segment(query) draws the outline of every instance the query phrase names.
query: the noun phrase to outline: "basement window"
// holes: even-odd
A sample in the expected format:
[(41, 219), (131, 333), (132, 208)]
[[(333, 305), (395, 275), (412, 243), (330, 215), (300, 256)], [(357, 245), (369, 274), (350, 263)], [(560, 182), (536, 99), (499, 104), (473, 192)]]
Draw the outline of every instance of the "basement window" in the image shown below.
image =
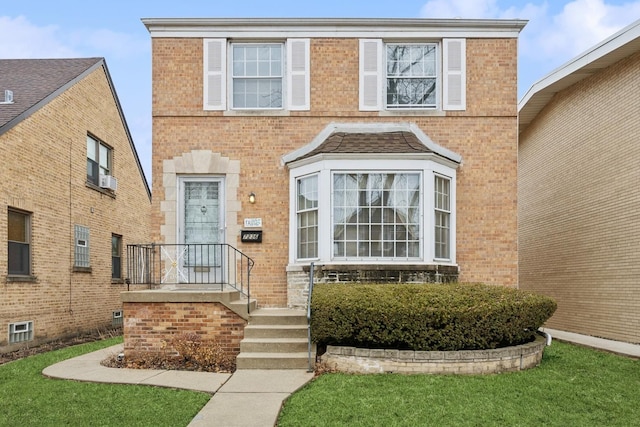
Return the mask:
[(33, 321), (25, 321), (23, 322), (9, 323), (9, 344), (13, 344), (22, 342), (33, 341)]

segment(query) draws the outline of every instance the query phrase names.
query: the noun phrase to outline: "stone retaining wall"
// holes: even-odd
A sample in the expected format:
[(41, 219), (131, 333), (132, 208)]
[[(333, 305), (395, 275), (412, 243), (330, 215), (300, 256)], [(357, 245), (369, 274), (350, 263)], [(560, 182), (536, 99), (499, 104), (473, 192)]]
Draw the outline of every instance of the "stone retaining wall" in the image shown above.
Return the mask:
[(535, 341), (522, 345), (489, 350), (459, 351), (417, 351), (374, 349), (334, 346), (327, 346), (326, 352), (322, 355), (321, 360), (328, 367), (342, 372), (357, 373), (399, 373), (414, 374), (418, 373), (441, 374), (487, 374), (522, 370), (534, 367), (540, 364), (546, 342), (544, 337), (538, 336)]

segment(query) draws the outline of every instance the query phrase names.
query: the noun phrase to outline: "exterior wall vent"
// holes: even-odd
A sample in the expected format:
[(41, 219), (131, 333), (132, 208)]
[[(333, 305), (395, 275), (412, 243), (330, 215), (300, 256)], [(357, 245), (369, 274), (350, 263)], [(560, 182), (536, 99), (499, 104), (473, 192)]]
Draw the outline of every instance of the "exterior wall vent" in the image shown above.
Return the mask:
[(24, 342), (33, 340), (33, 321), (25, 321), (21, 322), (11, 323), (10, 322), (8, 330), (9, 340), (9, 344)]

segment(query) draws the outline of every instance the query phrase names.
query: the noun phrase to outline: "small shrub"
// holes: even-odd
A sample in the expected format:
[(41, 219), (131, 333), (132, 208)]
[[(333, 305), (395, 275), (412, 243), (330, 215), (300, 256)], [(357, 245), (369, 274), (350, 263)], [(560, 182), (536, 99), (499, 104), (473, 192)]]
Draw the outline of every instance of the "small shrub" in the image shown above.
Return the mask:
[(321, 345), (341, 345), (374, 348), (404, 349), (426, 351), (443, 350), (467, 350), (488, 349), (521, 344), (532, 341), (538, 329), (555, 311), (557, 305), (553, 299), (532, 293), (504, 287), (475, 284), (456, 284), (447, 285), (433, 284), (322, 284), (315, 286), (312, 302), (311, 332), (313, 340)]
[(120, 368), (184, 370), (210, 372), (233, 372), (235, 368), (235, 361), (222, 347), (219, 343), (213, 340), (204, 340), (197, 333), (184, 333), (175, 336), (169, 343), (162, 341), (162, 351), (155, 352), (136, 350), (128, 351), (124, 358), (113, 355), (101, 363), (105, 366)]
[(202, 340), (199, 334), (191, 333), (187, 333), (176, 336), (171, 343), (173, 347), (178, 353), (178, 357), (185, 368), (200, 371), (214, 371), (227, 370), (231, 369), (233, 363), (220, 344), (212, 340)]

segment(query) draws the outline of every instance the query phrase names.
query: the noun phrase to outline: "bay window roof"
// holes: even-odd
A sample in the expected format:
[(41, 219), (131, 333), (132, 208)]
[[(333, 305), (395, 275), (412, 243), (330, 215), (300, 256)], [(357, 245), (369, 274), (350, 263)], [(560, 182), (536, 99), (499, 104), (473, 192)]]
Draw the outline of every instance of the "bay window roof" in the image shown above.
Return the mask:
[(282, 157), (282, 163), (290, 167), (295, 167), (300, 164), (316, 160), (320, 157), (339, 158), (347, 157), (351, 154), (385, 155), (416, 156), (423, 156), (438, 159), (456, 168), (463, 162), (461, 156), (436, 144), (413, 123), (372, 123), (368, 124), (348, 123), (337, 124), (333, 123), (326, 127), (307, 145)]

